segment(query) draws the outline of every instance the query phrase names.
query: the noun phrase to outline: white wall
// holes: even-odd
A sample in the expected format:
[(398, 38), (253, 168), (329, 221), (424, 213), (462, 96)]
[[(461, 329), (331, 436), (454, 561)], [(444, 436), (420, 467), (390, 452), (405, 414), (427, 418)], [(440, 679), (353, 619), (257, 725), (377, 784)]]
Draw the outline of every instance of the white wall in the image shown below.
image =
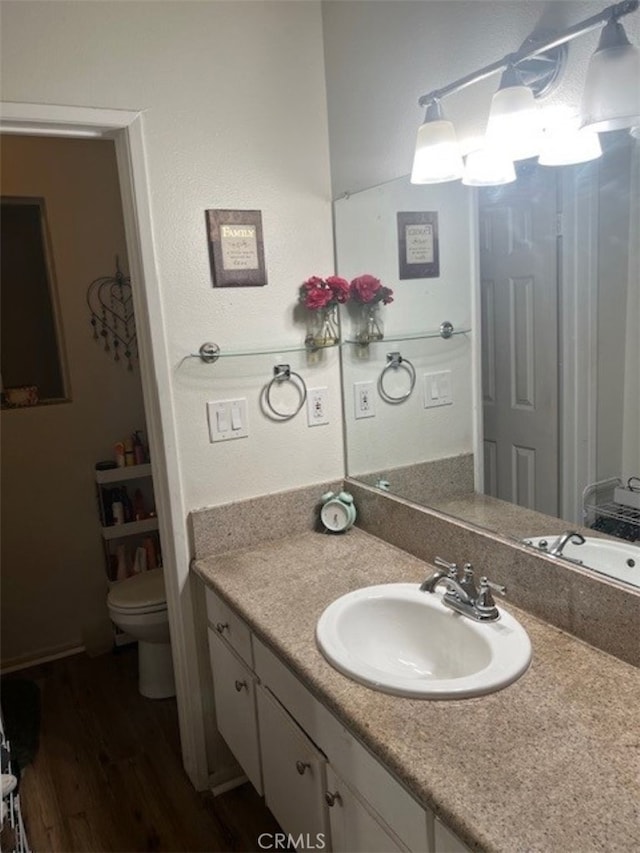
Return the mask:
[(113, 444), (145, 426), (139, 370), (128, 372), (125, 359), (117, 363), (92, 336), (86, 299), (87, 288), (94, 279), (115, 274), (116, 254), (126, 272), (126, 249), (114, 145), (108, 140), (63, 140), (29, 137), (2, 137), (2, 194), (45, 199), (69, 380), (70, 401), (2, 412), (2, 661), (5, 666), (86, 644), (89, 650), (109, 647), (111, 630), (106, 607), (107, 583), (96, 503), (94, 467), (97, 460), (113, 458)]
[[(367, 353), (357, 346), (347, 346), (343, 353), (344, 390), (348, 472), (352, 476), (472, 452), (472, 422), (471, 345), (468, 337), (426, 340), (392, 340), (397, 336), (437, 332), (442, 321), (449, 320), (457, 330), (472, 328), (473, 192), (459, 182), (426, 187), (411, 185), (405, 177), (340, 199), (335, 204), (336, 255), (338, 272), (349, 280), (364, 273), (371, 273), (394, 290), (394, 302), (380, 309), (384, 322), (385, 341), (370, 345)], [(401, 211), (432, 211), (438, 214), (439, 276), (431, 278), (399, 280), (397, 213)], [(389, 351), (398, 351), (413, 363), (417, 376), (415, 388), (409, 399), (400, 404), (389, 404), (378, 395), (377, 382)], [(424, 409), (424, 374), (450, 370), (454, 405)], [(375, 417), (356, 419), (354, 409), (354, 382), (373, 381)], [(401, 396), (409, 388), (409, 374), (402, 368), (385, 373), (384, 388), (393, 396)], [(343, 325), (349, 335), (349, 319)]]
[[(301, 282), (309, 276), (333, 271), (328, 138), (320, 7), (317, 2), (24, 2), (9, 0), (2, 5), (2, 96), (7, 101), (142, 111), (154, 247), (164, 325), (153, 332), (166, 342), (169, 364), (154, 365), (164, 421), (173, 425), (178, 439), (164, 449), (179, 474), (170, 485), (174, 516), (184, 525), (190, 509), (338, 478), (344, 473), (338, 359), (334, 352), (309, 369), (297, 355), (290, 362), (304, 373), (309, 385), (329, 387), (330, 424), (308, 429), (303, 417), (279, 424), (264, 419), (257, 404), (260, 390), (271, 375), (275, 357), (226, 360), (214, 366), (184, 359), (205, 341), (215, 341), (224, 349), (303, 342), (306, 328), (292, 317)], [(212, 289), (203, 212), (208, 208), (261, 209), (269, 285), (263, 288)], [(174, 563), (180, 599), (169, 606), (174, 636), (184, 635), (180, 664), (187, 687), (178, 695), (183, 739), (192, 739), (187, 766), (197, 784), (205, 782), (201, 770), (193, 771), (204, 749), (202, 723), (196, 708), (199, 687), (195, 662), (187, 650), (194, 646), (185, 528), (175, 531), (178, 545)], [(248, 397), (250, 437), (232, 442), (209, 444), (205, 401), (238, 396)]]
[[(417, 130), (425, 115), (417, 103), (420, 96), (476, 70), (516, 50), (535, 30), (560, 30), (601, 11), (607, 4), (598, 0), (533, 2), (514, 0), (422, 0), (382, 0), (378, 2), (343, 1), (323, 3), (323, 11), (333, 190), (334, 198), (410, 173)], [(499, 85), (499, 74), (445, 99), (443, 105), (448, 118), (455, 123), (462, 145), (468, 149), (485, 128), (491, 96)], [(570, 43), (567, 65), (559, 88), (541, 101), (547, 109), (578, 109), (585, 67), (598, 42), (599, 29)], [(634, 13), (622, 19), (628, 36), (637, 45), (640, 41), (640, 14)]]

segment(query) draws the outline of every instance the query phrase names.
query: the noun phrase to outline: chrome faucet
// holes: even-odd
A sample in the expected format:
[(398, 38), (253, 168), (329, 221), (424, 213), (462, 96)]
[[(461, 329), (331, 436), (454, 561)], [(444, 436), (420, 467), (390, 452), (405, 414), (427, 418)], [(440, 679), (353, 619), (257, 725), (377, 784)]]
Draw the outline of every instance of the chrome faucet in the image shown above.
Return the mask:
[(494, 621), (500, 618), (499, 612), (491, 593), (492, 589), (501, 594), (506, 593), (506, 587), (492, 583), (485, 577), (480, 577), (479, 588), (475, 584), (473, 568), (470, 563), (465, 564), (462, 578), (459, 577), (458, 566), (454, 563), (449, 563), (436, 556), (434, 564), (440, 568), (430, 575), (420, 586), (420, 590), (425, 592), (434, 593), (440, 585), (445, 585), (447, 589), (442, 598), (443, 604), (475, 621)]
[(576, 531), (569, 530), (560, 535), (549, 550), (548, 553), (553, 556), (563, 556), (563, 550), (569, 541), (577, 545), (584, 544), (586, 540), (584, 536)]

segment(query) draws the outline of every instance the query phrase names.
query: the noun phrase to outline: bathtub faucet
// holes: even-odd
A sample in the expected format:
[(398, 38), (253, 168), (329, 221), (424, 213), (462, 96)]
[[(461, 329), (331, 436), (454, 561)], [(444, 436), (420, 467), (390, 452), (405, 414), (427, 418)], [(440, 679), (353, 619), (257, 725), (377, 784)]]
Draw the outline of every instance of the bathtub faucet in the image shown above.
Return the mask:
[(553, 556), (562, 556), (563, 550), (569, 541), (570, 542), (576, 545), (580, 545), (585, 543), (585, 537), (581, 534), (575, 531), (569, 530), (560, 535), (551, 548), (550, 548), (548, 553)]

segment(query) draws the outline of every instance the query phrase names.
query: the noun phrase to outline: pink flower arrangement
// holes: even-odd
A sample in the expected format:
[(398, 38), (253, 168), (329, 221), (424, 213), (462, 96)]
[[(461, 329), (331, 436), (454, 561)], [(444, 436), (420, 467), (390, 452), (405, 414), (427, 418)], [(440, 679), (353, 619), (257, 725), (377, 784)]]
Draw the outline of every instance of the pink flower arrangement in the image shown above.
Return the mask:
[(349, 289), (349, 295), (352, 300), (358, 303), (365, 304), (373, 304), (382, 302), (385, 306), (393, 302), (393, 291), (389, 288), (381, 284), (380, 280), (369, 274), (365, 274), (352, 279)]
[(300, 288), (300, 300), (307, 309), (314, 310), (330, 307), (350, 301), (361, 304), (373, 304), (382, 302), (385, 306), (393, 302), (393, 290), (381, 284), (380, 280), (369, 274), (365, 274), (353, 279), (350, 283), (343, 278), (336, 276), (330, 276), (325, 279), (315, 276), (310, 277)]
[(337, 276), (329, 276), (325, 280), (316, 276), (312, 276), (301, 286), (300, 299), (307, 309), (313, 310), (331, 307), (340, 303), (345, 303), (349, 297), (349, 282)]

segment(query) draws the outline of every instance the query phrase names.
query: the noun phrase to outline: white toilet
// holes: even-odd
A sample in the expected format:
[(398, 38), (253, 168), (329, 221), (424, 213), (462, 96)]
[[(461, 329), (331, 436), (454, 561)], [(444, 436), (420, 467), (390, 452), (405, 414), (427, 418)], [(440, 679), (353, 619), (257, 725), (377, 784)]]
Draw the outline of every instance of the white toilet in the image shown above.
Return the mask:
[(164, 582), (162, 569), (153, 569), (134, 576), (114, 585), (109, 593), (107, 601), (110, 618), (119, 628), (138, 641), (139, 693), (148, 698), (167, 698), (175, 695), (175, 686)]

